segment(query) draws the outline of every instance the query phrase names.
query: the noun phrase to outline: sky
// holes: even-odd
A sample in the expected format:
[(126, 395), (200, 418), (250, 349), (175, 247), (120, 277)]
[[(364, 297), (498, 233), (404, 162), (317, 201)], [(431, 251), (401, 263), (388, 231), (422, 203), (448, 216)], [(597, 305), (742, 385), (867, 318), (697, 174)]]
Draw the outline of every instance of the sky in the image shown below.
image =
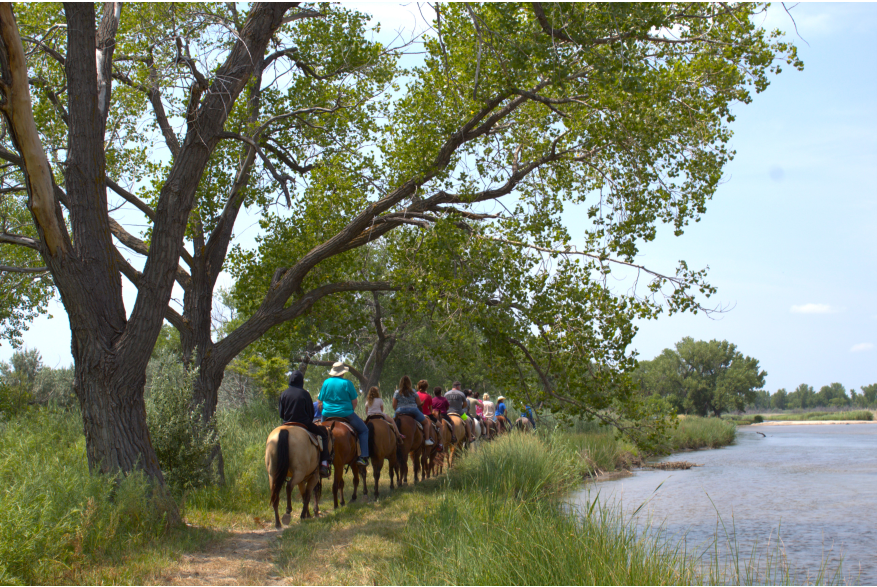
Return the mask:
[[(801, 73), (787, 66), (751, 104), (735, 106), (731, 146), (738, 154), (725, 170), (724, 180), (699, 223), (690, 225), (681, 238), (664, 229), (643, 251), (642, 262), (670, 272), (682, 258), (694, 269), (710, 266), (709, 280), (719, 291), (709, 302), (729, 309), (718, 315), (679, 315), (641, 322), (633, 345), (641, 359), (650, 359), (684, 338), (729, 340), (744, 354), (756, 358), (767, 374), (765, 388), (772, 392), (806, 383), (818, 388), (836, 381), (851, 389), (877, 382), (877, 39), (877, 4), (803, 3), (790, 8), (799, 32), (780, 5), (771, 8), (764, 25), (789, 31), (806, 66)], [(54, 368), (71, 364), (69, 326), (62, 305), (53, 300), (49, 316), (37, 318), (24, 336), (25, 346), (39, 349), (45, 364)], [(382, 23), (382, 37), (391, 40), (396, 30), (424, 27), (416, 4), (362, 3), (355, 5)], [(126, 305), (133, 305), (134, 288), (124, 281)], [(7, 345), (0, 346), (0, 360), (8, 360), (13, 350)], [(242, 229), (237, 236), (252, 239), (255, 229)]]

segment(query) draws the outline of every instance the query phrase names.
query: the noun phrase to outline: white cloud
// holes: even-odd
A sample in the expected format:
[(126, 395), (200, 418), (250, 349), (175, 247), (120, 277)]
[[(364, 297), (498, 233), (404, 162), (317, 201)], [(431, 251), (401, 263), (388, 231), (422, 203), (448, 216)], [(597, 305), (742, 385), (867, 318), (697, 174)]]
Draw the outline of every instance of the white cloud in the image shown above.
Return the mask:
[(872, 350), (875, 348), (875, 345), (871, 343), (860, 343), (851, 347), (850, 352), (860, 352)]
[(824, 314), (835, 313), (839, 310), (833, 308), (827, 304), (823, 304), (807, 303), (809, 304), (797, 305), (792, 305), (790, 309), (791, 313), (810, 314)]

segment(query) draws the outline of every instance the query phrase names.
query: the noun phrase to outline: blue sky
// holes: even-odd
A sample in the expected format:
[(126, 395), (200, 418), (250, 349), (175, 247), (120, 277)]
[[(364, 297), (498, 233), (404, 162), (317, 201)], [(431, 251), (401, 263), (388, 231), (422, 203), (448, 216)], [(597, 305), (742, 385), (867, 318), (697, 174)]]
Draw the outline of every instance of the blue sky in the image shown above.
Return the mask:
[[(794, 37), (805, 66), (803, 73), (787, 67), (752, 104), (735, 106), (732, 146), (738, 153), (701, 222), (691, 226), (677, 239), (666, 229), (644, 251), (641, 261), (670, 272), (682, 258), (693, 268), (710, 267), (710, 282), (719, 288), (712, 301), (732, 308), (715, 317), (680, 315), (642, 323), (634, 344), (642, 359), (650, 359), (685, 336), (701, 339), (725, 339), (736, 344), (742, 353), (755, 357), (768, 373), (766, 388), (771, 392), (805, 383), (818, 387), (837, 381), (854, 388), (877, 382), (877, 4), (812, 4), (799, 4), (792, 9), (801, 38)], [(62, 306), (54, 301), (49, 309), (54, 318), (40, 317), (24, 337), (26, 346), (39, 349), (46, 364), (55, 367), (71, 364), (69, 327)], [(421, 15), (413, 4), (356, 4), (382, 22), (382, 36), (400, 28), (412, 28)], [(770, 10), (765, 24), (795, 33), (789, 18), (779, 5)], [(0, 347), (0, 359), (7, 360), (13, 350), (7, 345)], [(125, 282), (126, 303), (133, 303), (133, 288)]]

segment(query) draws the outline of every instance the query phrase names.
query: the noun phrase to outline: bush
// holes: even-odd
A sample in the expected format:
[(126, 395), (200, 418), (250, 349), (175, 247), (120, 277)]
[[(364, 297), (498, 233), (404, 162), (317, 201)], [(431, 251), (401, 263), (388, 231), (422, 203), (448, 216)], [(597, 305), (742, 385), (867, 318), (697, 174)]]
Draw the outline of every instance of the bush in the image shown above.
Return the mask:
[(756, 423), (761, 423), (765, 420), (764, 419), (761, 415), (755, 415), (753, 418), (753, 422)]
[(162, 353), (150, 362), (146, 399), (147, 422), (152, 442), (167, 484), (176, 493), (207, 485), (213, 480), (214, 476), (209, 465), (217, 440), (213, 419), (205, 426), (200, 413), (200, 405), (192, 405), (194, 380), (198, 372), (188, 372), (177, 356), (171, 353)]

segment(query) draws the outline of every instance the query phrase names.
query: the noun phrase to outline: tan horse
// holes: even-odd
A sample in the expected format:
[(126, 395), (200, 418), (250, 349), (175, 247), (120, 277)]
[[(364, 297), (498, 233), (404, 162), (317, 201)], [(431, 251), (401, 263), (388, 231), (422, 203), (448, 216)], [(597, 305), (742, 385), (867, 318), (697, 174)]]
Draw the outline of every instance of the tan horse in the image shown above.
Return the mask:
[(497, 437), (498, 433), (498, 423), (489, 418), (484, 418), (482, 422), (486, 425), (487, 431), (484, 440), (489, 441), (493, 440)]
[(344, 498), (344, 484), (343, 475), (345, 466), (349, 466), (353, 471), (354, 483), (352, 501), (356, 501), (360, 475), (363, 479), (363, 493), (367, 497), (366, 471), (365, 466), (357, 465), (358, 453), (356, 447), (356, 436), (347, 426), (345, 420), (338, 418), (328, 418), (320, 424), (329, 429), (334, 446), (334, 457), (333, 461), (334, 471), (334, 476), (332, 488), (335, 509), (339, 508), (339, 493), (340, 495), (340, 505), (346, 505)]
[[(389, 463), (390, 488), (395, 489), (394, 477), (399, 461), (399, 452), (395, 433), (392, 429), (390, 423), (380, 416), (371, 416), (365, 421), (369, 431), (369, 452), (373, 470), (374, 484), (374, 498), (378, 500), (379, 492), (379, 481), (385, 460)], [(364, 484), (367, 482), (364, 477)]]
[(532, 432), (534, 429), (532, 422), (526, 417), (521, 417), (516, 420), (515, 424), (515, 428), (523, 432)]
[(455, 444), (451, 444), (448, 453), (447, 465), (449, 469), (453, 464), (457, 451), (461, 450), (468, 444), (469, 434), (467, 427), (459, 415), (454, 414), (450, 414), (450, 417), (453, 423), (453, 431), (457, 441)]
[(420, 469), (420, 455), (423, 447), (424, 439), (424, 433), (417, 424), (416, 420), (412, 416), (405, 414), (400, 414), (395, 417), (395, 421), (400, 432), (405, 438), (402, 443), (399, 449), (397, 473), (397, 482), (400, 486), (407, 483), (408, 471), (408, 462), (409, 456), (413, 456), (414, 472), (414, 480), (416, 483)]
[(305, 429), (294, 426), (280, 426), (269, 434), (266, 444), (265, 462), (270, 484), (270, 502), (275, 512), (275, 528), (282, 528), (278, 510), (281, 490), (285, 482), (287, 486), (287, 508), (282, 522), (289, 525), (292, 508), (291, 503), (291, 494), (293, 486), (298, 486), (302, 500), (301, 520), (310, 517), (309, 504), (312, 494), (315, 502), (314, 515), (319, 515), (319, 451), (312, 443), (310, 436)]

